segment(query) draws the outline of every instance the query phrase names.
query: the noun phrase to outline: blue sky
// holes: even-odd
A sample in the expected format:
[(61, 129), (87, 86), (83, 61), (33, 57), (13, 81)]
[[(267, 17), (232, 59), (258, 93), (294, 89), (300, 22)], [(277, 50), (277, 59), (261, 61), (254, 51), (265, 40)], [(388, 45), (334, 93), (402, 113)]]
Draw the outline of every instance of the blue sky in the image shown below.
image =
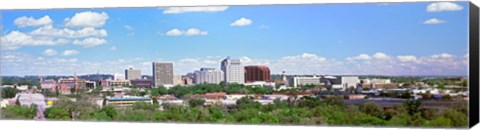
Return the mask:
[[(284, 70), (293, 74), (375, 74), (398, 75), (463, 75), (467, 73), (465, 61), (468, 47), (468, 2), (451, 3), (450, 2), (434, 3), (356, 4), (294, 5), (245, 6), (181, 8), (139, 8), (27, 10), (2, 11), (2, 75), (59, 74), (70, 74), (74, 72), (87, 74), (99, 71), (103, 73), (121, 73), (123, 69), (130, 66), (141, 69), (143, 74), (151, 74), (150, 61), (170, 61), (175, 63), (175, 75), (181, 75), (203, 67), (212, 67), (219, 68), (221, 58), (228, 56), (240, 58), (247, 65), (267, 65), (272, 69), (272, 73), (279, 73)], [(90, 32), (82, 33), (78, 30), (89, 28)], [(52, 30), (39, 30), (48, 27)], [(76, 32), (71, 35), (64, 32)]]

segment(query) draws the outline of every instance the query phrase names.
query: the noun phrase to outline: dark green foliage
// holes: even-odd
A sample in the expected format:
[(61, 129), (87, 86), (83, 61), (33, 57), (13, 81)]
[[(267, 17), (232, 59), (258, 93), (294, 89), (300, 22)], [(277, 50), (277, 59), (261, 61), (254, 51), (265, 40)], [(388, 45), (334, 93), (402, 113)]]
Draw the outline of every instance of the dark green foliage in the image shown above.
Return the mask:
[(29, 106), (31, 107), (16, 105), (12, 105), (1, 109), (1, 118), (4, 119), (33, 119), (34, 116), (35, 118), (37, 111), (37, 109), (35, 105)]
[(192, 99), (188, 100), (188, 103), (190, 107), (194, 107), (203, 106), (205, 102), (205, 100), (196, 98), (194, 99)]
[(252, 108), (259, 109), (261, 105), (259, 102), (254, 101), (252, 97), (243, 97), (239, 99), (236, 102), (238, 108), (241, 109)]
[(421, 100), (407, 100), (404, 105), (405, 105), (405, 107), (409, 115), (413, 115), (418, 112), (419, 112), (419, 107), (420, 107), (422, 103), (421, 104)]
[(15, 97), (15, 96), (18, 91), (16, 88), (2, 88), (1, 91), (1, 97), (2, 99), (6, 99)]
[(45, 118), (49, 119), (60, 120), (67, 120), (71, 119), (70, 116), (69, 112), (67, 110), (56, 107), (52, 107), (45, 109), (44, 113), (45, 117)]
[(380, 118), (384, 118), (384, 111), (376, 104), (372, 102), (370, 102), (360, 105), (360, 111), (361, 111), (371, 116), (377, 117)]

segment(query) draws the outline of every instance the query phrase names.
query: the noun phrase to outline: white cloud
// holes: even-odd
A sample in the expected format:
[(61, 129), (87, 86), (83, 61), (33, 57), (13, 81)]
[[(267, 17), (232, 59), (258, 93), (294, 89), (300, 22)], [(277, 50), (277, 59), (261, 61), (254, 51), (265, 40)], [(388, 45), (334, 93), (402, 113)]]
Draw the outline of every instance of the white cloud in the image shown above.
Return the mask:
[(109, 49), (112, 51), (116, 51), (118, 49), (114, 46), (113, 46)]
[(191, 28), (185, 31), (183, 31), (175, 28), (173, 29), (172, 29), (165, 33), (168, 36), (182, 36), (180, 35), (188, 36), (203, 35), (207, 35), (208, 33), (207, 31), (203, 31), (199, 29), (195, 28)]
[(198, 30), (200, 29), (195, 28), (191, 28), (189, 29), (185, 32), (186, 37), (187, 36), (198, 35), (207, 35), (208, 33), (209, 32)]
[(427, 12), (434, 12), (451, 11), (456, 11), (463, 10), (464, 7), (461, 6), (455, 3), (449, 2), (436, 2), (438, 3), (433, 3), (427, 6)]
[(441, 24), (446, 22), (446, 21), (435, 18), (430, 18), (432, 19), (429, 19), (423, 22), (423, 24)]
[(360, 54), (360, 55), (353, 57), (352, 57), (348, 59), (361, 60), (368, 60), (372, 59), (371, 56), (370, 56), (366, 54)]
[(75, 45), (80, 45), (86, 47), (92, 47), (100, 45), (107, 43), (107, 41), (103, 39), (95, 38), (85, 38), (87, 39), (80, 40), (76, 40), (72, 43)]
[(64, 56), (71, 56), (79, 54), (80, 52), (76, 50), (65, 50), (63, 53)]
[(252, 24), (252, 20), (251, 20), (243, 17), (239, 19), (230, 24), (230, 26), (246, 26)]
[(77, 30), (72, 30), (67, 28), (61, 29), (56, 28), (51, 25), (48, 25), (41, 27), (30, 32), (31, 35), (38, 36), (47, 36), (54, 37), (73, 38), (82, 38), (91, 36), (100, 37), (105, 37), (108, 35), (106, 30), (102, 29), (100, 29), (98, 30), (92, 27), (85, 27), (81, 29)]
[(107, 13), (104, 12), (100, 13), (88, 11), (86, 12), (76, 13), (73, 17), (65, 19), (65, 26), (70, 27), (100, 27), (104, 26), (109, 17)]
[[(290, 74), (319, 74), (348, 75), (352, 74), (359, 75), (371, 74), (390, 75), (455, 75), (466, 74), (468, 62), (461, 62), (464, 60), (463, 55), (456, 59), (454, 55), (443, 53), (434, 55), (422, 56), (404, 55), (396, 56), (390, 60), (377, 60), (374, 58), (365, 61), (357, 60), (348, 61), (344, 60), (338, 61), (334, 59), (324, 57), (311, 53), (302, 53), (304, 54), (286, 56), (276, 59), (258, 59), (254, 57), (239, 56), (244, 65), (265, 65), (269, 67), (272, 74), (280, 74), (283, 70)], [(113, 74), (120, 73), (129, 66), (141, 69), (143, 74), (151, 74), (151, 65), (152, 61), (162, 61), (155, 59), (140, 59), (136, 58), (124, 59), (112, 59), (99, 62), (89, 61), (85, 61), (80, 59), (48, 58), (48, 57), (40, 59), (36, 56), (30, 56), (27, 54), (23, 54), (16, 52), (2, 52), (1, 65), (3, 73), (8, 75), (15, 74), (25, 75), (40, 74), (67, 74), (72, 75), (74, 71), (87, 74), (96, 72)], [(174, 61), (174, 75), (182, 75), (204, 67), (209, 67), (219, 69), (220, 62), (224, 57), (207, 57), (200, 58), (186, 58)], [(403, 61), (412, 61), (415, 59), (419, 62), (401, 62)], [(35, 64), (33, 68), (31, 64)]]
[(166, 14), (178, 14), (182, 13), (197, 12), (222, 12), (228, 9), (228, 6), (209, 6), (207, 7), (170, 7), (164, 10), (163, 13)]
[(388, 59), (391, 57), (387, 55), (386, 54), (381, 52), (379, 52), (375, 53), (372, 57), (378, 59), (382, 59), (383, 60)]
[(403, 56), (398, 56), (396, 57), (400, 60), (398, 61), (405, 62), (416, 62), (417, 61), (417, 57), (412, 55), (407, 55)]
[[(52, 25), (53, 22), (48, 15), (41, 18), (37, 19), (30, 17), (25, 16), (18, 18), (14, 21), (14, 24), (20, 27), (35, 26), (41, 26), (30, 31), (26, 32), (15, 30), (1, 37), (1, 46), (2, 50), (13, 50), (18, 49), (24, 46), (54, 46), (67, 44), (71, 44), (74, 39), (76, 39), (73, 44), (89, 46), (94, 46), (100, 44), (106, 43), (105, 39), (98, 39), (101, 37), (107, 37), (107, 31), (103, 29), (97, 29), (95, 28), (103, 26), (108, 18), (108, 16), (105, 12), (101, 13), (87, 12), (76, 13), (72, 18), (66, 18), (65, 23), (66, 27), (76, 27), (75, 29), (65, 28), (57, 28)], [(87, 38), (82, 41), (78, 38)]]
[(437, 54), (430, 56), (433, 58), (453, 58), (454, 56), (450, 54), (446, 53), (441, 53), (443, 54)]
[(66, 44), (70, 42), (69, 40), (60, 38), (44, 37), (34, 37), (30, 35), (17, 31), (13, 31), (1, 38), (2, 44), (1, 44), (2, 49), (9, 50), (14, 50), (19, 48), (23, 46), (48, 46), (61, 45)]
[(42, 54), (45, 56), (52, 56), (57, 54), (57, 51), (52, 49), (46, 49)]
[(173, 29), (167, 32), (166, 33), (167, 36), (179, 36), (183, 34), (184, 33), (180, 30), (175, 28), (176, 29)]
[(32, 18), (34, 17), (29, 17), (23, 16), (18, 18), (14, 20), (14, 24), (21, 28), (30, 26), (34, 27), (36, 26), (49, 25), (53, 23), (53, 22), (49, 16), (47, 15), (38, 19)]

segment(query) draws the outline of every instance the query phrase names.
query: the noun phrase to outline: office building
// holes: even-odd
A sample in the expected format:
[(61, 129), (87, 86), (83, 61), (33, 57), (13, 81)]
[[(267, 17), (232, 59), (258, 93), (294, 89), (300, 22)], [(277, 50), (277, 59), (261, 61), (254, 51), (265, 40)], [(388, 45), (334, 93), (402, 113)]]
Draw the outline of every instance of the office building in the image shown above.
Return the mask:
[(108, 84), (108, 86), (116, 87), (123, 86), (131, 86), (131, 82), (128, 80), (120, 79), (116, 79), (118, 80), (107, 80)]
[(131, 68), (128, 68), (130, 69), (125, 69), (125, 79), (127, 80), (140, 79), (142, 78), (141, 73), (141, 72), (142, 71)]
[(360, 83), (360, 79), (356, 76), (324, 76), (323, 78), (322, 76), (321, 82), (325, 84), (325, 85), (330, 87), (336, 90), (341, 90), (343, 91), (347, 89), (348, 88), (352, 88), (350, 87), (356, 88), (359, 83)]
[(180, 75), (175, 75), (174, 78), (174, 85), (185, 85), (182, 79), (182, 76)]
[(323, 85), (323, 83), (321, 83), (321, 77), (314, 76), (312, 77), (293, 77), (289, 79), (291, 80), (287, 82), (292, 84), (289, 85), (292, 86), (295, 88), (300, 86), (309, 85)]
[(201, 68), (200, 70), (196, 70), (194, 73), (194, 82), (195, 84), (208, 83), (219, 84), (223, 79), (223, 72), (221, 71), (216, 70), (213, 68)]
[(42, 90), (53, 91), (54, 91), (57, 85), (55, 80), (50, 80), (52, 79), (47, 80), (43, 80), (43, 78), (40, 82), (40, 86)]
[(155, 62), (152, 64), (153, 74), (153, 83), (155, 87), (159, 86), (172, 85), (174, 84), (173, 67), (173, 63), (167, 63)]
[(245, 80), (247, 83), (250, 82), (261, 81), (265, 81), (267, 82), (271, 80), (270, 77), (270, 69), (266, 66), (245, 66)]
[(153, 84), (152, 80), (144, 79), (132, 79), (134, 80), (130, 80), (131, 84), (131, 85), (141, 88), (150, 88), (154, 85)]
[(225, 82), (228, 83), (233, 83), (244, 84), (245, 80), (245, 77), (244, 68), (239, 59), (230, 59), (230, 57), (228, 57), (222, 61), (221, 64), (221, 69), (223, 72), (224, 78), (223, 76)]
[(143, 102), (147, 104), (153, 104), (153, 100), (151, 98), (139, 97), (116, 97), (112, 98), (108, 98), (104, 100), (107, 100), (105, 101), (106, 105), (110, 105), (116, 107), (129, 107), (134, 106), (132, 105), (139, 102)]

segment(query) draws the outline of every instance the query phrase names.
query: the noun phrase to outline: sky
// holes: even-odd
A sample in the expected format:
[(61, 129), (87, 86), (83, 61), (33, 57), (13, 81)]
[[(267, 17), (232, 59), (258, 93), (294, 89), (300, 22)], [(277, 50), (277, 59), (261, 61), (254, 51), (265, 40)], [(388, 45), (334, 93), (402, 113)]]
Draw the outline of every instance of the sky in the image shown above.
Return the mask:
[(204, 67), (220, 68), (220, 61), (226, 57), (239, 58), (244, 65), (267, 65), (273, 74), (280, 74), (283, 70), (288, 74), (357, 75), (466, 75), (468, 62), (468, 2), (451, 2), (423, 3), (392, 3), (346, 4), (282, 5), (240, 6), (177, 7), (143, 8), (66, 9), (36, 10), (6, 10), (1, 12), (1, 76), (43, 75), (64, 75), (101, 73), (106, 74), (122, 73), (125, 69), (131, 67), (142, 70), (142, 75), (151, 75), (152, 62), (174, 62), (174, 75), (182, 75)]

